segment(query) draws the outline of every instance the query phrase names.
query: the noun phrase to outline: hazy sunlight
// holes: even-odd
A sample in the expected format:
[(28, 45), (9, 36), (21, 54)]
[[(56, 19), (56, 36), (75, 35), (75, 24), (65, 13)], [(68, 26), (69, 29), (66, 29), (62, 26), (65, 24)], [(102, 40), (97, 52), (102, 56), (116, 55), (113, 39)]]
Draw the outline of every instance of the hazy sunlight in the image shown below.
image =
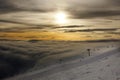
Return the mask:
[(67, 17), (68, 15), (64, 12), (57, 12), (55, 16), (55, 23), (57, 24), (61, 24), (59, 25), (63, 24), (66, 24), (68, 22)]

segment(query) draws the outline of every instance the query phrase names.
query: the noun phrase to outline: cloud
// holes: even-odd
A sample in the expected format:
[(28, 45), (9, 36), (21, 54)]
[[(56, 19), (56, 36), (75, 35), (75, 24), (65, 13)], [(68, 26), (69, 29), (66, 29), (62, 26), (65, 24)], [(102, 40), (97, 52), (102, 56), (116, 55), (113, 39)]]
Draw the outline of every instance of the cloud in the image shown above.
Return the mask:
[(34, 24), (30, 24), (22, 22), (9, 20), (2, 20), (1, 18), (0, 22), (7, 23), (19, 24), (26, 25), (30, 26)]
[(38, 0), (28, 0), (30, 1), (26, 0), (0, 0), (0, 13), (12, 12), (21, 11), (30, 11), (45, 12), (49, 12), (54, 10), (55, 9), (55, 5), (49, 5), (49, 3), (45, 1), (48, 1), (46, 0), (40, 0), (42, 1)]
[[(52, 64), (48, 64), (48, 62), (46, 62), (49, 61), (53, 63), (58, 63), (58, 61), (54, 60), (45, 59), (47, 60), (47, 61), (41, 60), (45, 57), (54, 56), (56, 56), (58, 54), (64, 54), (64, 53), (72, 51), (72, 49), (64, 49), (64, 48), (62, 49), (58, 48), (58, 45), (61, 46), (61, 43), (56, 41), (46, 41), (48, 42), (44, 41), (39, 41), (35, 40), (27, 41), (10, 41), (10, 40), (6, 42), (2, 41), (0, 41), (0, 70), (0, 79), (10, 77), (14, 75), (14, 76), (20, 73), (22, 74), (23, 73), (32, 69), (35, 69), (39, 67), (40, 69), (48, 66)], [(63, 43), (62, 47), (66, 47), (67, 43), (63, 41), (64, 45)], [(53, 48), (54, 46), (54, 49), (51, 50), (51, 48)], [(34, 65), (39, 65), (38, 67)], [(55, 44), (50, 44), (53, 43)]]
[(120, 32), (107, 32), (110, 34), (120, 35)]
[[(112, 4), (115, 6), (119, 6), (120, 8), (120, 0), (110, 0), (111, 3)], [(108, 1), (109, 1), (109, 0), (108, 0)]]
[(5, 12), (14, 11), (12, 10), (17, 10), (17, 8), (13, 5), (8, 2), (8, 0), (0, 0), (0, 13)]
[[(97, 21), (93, 19), (91, 18), (98, 18), (102, 17), (106, 18), (110, 16), (118, 16), (118, 18), (113, 18), (114, 20), (118, 20), (119, 22), (120, 10), (120, 6), (119, 4), (120, 0), (28, 0), (0, 0), (0, 23), (3, 23), (1, 27), (13, 27), (18, 25), (20, 27), (26, 26), (29, 27), (35, 27), (39, 29), (45, 27), (43, 28), (47, 30), (44, 24), (52, 25), (54, 24), (55, 26), (55, 22), (53, 18), (55, 13), (55, 11), (61, 10), (65, 11), (68, 15), (68, 20), (71, 22), (67, 25), (72, 24), (77, 25), (75, 24), (81, 25), (82, 23), (82, 25), (86, 24), (91, 25), (97, 25), (97, 22), (99, 23), (98, 26), (100, 25), (99, 21)], [(9, 29), (6, 28), (6, 30), (4, 29), (0, 29), (0, 31), (16, 31), (20, 29), (18, 28), (19, 29), (10, 28), (12, 29), (7, 28)], [(83, 26), (62, 26), (62, 28), (67, 28), (67, 27), (71, 28), (78, 27), (85, 27)], [(103, 18), (104, 26), (108, 25), (110, 24), (106, 24), (104, 23), (109, 23), (104, 21), (106, 20), (104, 19)], [(109, 22), (111, 25), (115, 25), (114, 24), (111, 19)], [(55, 29), (55, 27), (51, 26), (49, 27)], [(28, 28), (31, 29), (31, 30), (36, 28)], [(82, 19), (84, 19), (83, 22), (82, 21), (81, 23)], [(87, 20), (90, 19), (91, 19), (91, 21)], [(10, 22), (10, 26), (9, 24)], [(13, 25), (14, 24), (16, 25)], [(41, 25), (42, 24), (44, 25)], [(21, 26), (22, 25), (24, 26)]]
[(26, 0), (0, 0), (0, 13), (8, 12), (21, 11), (30, 11), (37, 12), (35, 11), (42, 12), (50, 12), (60, 9), (68, 11), (68, 13), (70, 13), (73, 18), (89, 18), (100, 17), (111, 16), (120, 15), (120, 0), (86, 0), (82, 1), (78, 0), (60, 0), (62, 1), (54, 0), (55, 1), (51, 0), (28, 0), (30, 1)]
[(38, 31), (42, 31), (47, 32), (52, 29), (56, 29), (55, 25), (40, 25), (34, 24), (30, 24), (19, 22), (12, 21), (6, 20), (0, 20), (0, 22), (3, 21), (1, 22), (10, 23), (19, 24), (23, 24), (26, 26), (20, 27), (16, 27), (18, 26), (5, 28), (0, 28), (0, 32), (17, 32), (15, 33), (19, 32), (17, 33), (23, 33), (27, 31), (36, 31), (34, 30)]
[(0, 65), (1, 63), (0, 68), (0, 79), (9, 77), (19, 73), (25, 70), (26, 68), (26, 70), (32, 67), (35, 63), (35, 62), (29, 55), (25, 55), (23, 54), (27, 52), (23, 49), (25, 48), (21, 49), (23, 48), (20, 49), (20, 47), (14, 46), (15, 47), (5, 44), (1, 44), (0, 47), (0, 54), (1, 52), (0, 57)]
[(77, 30), (71, 29), (73, 30), (65, 30), (65, 32), (88, 32), (101, 31), (114, 31), (119, 30), (117, 28), (113, 28), (109, 29), (111, 28), (107, 28), (105, 29), (89, 29)]
[(73, 10), (72, 12), (72, 10), (70, 11), (73, 16), (71, 17), (76, 19), (80, 19), (83, 18), (81, 19), (86, 18), (92, 18), (101, 17), (114, 16), (120, 15), (120, 11), (118, 11), (112, 10), (114, 11), (109, 10), (103, 11), (105, 10), (101, 11), (96, 11), (98, 10), (94, 11), (90, 10), (92, 11), (86, 11), (80, 12), (82, 11), (77, 11)]
[(58, 28), (73, 28), (82, 27), (86, 27), (86, 25), (72, 25), (68, 26), (63, 26)]
[(75, 19), (90, 18), (102, 17), (111, 16), (115, 16), (120, 15), (120, 0), (83, 0), (85, 1), (73, 0), (75, 1), (71, 0), (73, 1), (69, 1), (69, 5), (70, 3), (71, 5), (65, 9), (69, 12), (70, 15), (71, 13), (71, 17)]
[(53, 27), (53, 29), (57, 29), (66, 28), (78, 28), (87, 27), (91, 25), (69, 25), (67, 26), (63, 26), (59, 27), (61, 26)]

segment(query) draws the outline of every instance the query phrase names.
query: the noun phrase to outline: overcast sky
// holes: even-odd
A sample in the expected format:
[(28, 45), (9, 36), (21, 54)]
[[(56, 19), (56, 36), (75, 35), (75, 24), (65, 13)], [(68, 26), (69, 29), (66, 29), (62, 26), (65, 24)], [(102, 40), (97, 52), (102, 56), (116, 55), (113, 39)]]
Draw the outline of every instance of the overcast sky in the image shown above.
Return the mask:
[[(83, 18), (86, 17), (86, 18), (89, 17), (107, 16), (115, 15), (119, 15), (120, 11), (120, 0), (28, 0), (30, 1), (26, 0), (0, 0), (0, 12), (3, 13), (12, 12), (16, 11), (14, 12), (23, 11), (35, 11), (33, 12), (37, 11), (43, 13), (55, 11), (58, 9), (62, 9), (67, 11), (74, 14), (72, 15), (74, 16), (80, 16), (78, 17), (82, 16)], [(83, 15), (85, 16), (79, 15), (83, 13), (84, 13)], [(75, 14), (77, 15), (74, 15)]]
[[(82, 30), (76, 30), (79, 29), (84, 29), (80, 26), (86, 27), (85, 29), (90, 29), (90, 27), (98, 28), (97, 29), (95, 29), (90, 31), (95, 31), (95, 30), (99, 31), (98, 29), (99, 28), (103, 28), (99, 30), (104, 31), (106, 31), (106, 28), (113, 28), (112, 29), (112, 30), (120, 28), (120, 0), (0, 0), (0, 31), (4, 32), (9, 31), (17, 31), (31, 29), (39, 29), (45, 31), (50, 31), (52, 30), (53, 32), (57, 30), (59, 31), (63, 30), (65, 32), (77, 32)], [(62, 11), (69, 15), (68, 17), (69, 23), (66, 25), (80, 25), (76, 27), (78, 28), (71, 28), (75, 26), (66, 26), (66, 30), (64, 26), (64, 29), (61, 28), (57, 29), (56, 30), (55, 21), (53, 18), (56, 12), (59, 12), (57, 11)], [(116, 31), (119, 32), (120, 29)], [(88, 30), (84, 30), (82, 31), (86, 31)], [(50, 26), (53, 25), (55, 26)], [(73, 29), (75, 30), (70, 30)], [(104, 29), (105, 27), (105, 30)], [(107, 30), (108, 31), (109, 29)], [(111, 32), (111, 29), (110, 30)]]
[[(105, 17), (104, 18), (113, 16), (117, 16), (117, 21), (120, 14), (120, 0), (0, 0), (0, 6), (1, 22), (4, 22), (3, 19), (6, 20), (7, 18), (7, 22), (12, 20), (13, 21), (14, 21), (18, 20), (18, 22), (22, 22), (19, 20), (23, 20), (24, 22), (33, 23), (32, 19), (33, 21), (34, 19), (34, 23), (38, 23), (36, 22), (43, 23), (50, 22), (51, 17), (47, 17), (52, 13), (59, 10), (67, 12), (70, 16), (70, 19), (77, 19), (75, 20), (82, 19), (86, 19), (101, 18)], [(42, 22), (41, 20), (42, 18)]]

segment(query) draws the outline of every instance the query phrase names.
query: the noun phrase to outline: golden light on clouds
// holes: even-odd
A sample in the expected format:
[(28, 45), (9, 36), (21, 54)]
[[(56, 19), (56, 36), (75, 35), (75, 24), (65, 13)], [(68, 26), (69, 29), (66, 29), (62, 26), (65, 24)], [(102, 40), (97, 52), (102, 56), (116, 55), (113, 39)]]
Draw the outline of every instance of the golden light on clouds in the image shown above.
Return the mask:
[(56, 12), (54, 17), (55, 19), (55, 23), (61, 25), (68, 23), (68, 18), (67, 20), (68, 14), (64, 13), (66, 12), (60, 11), (58, 12)]
[[(18, 32), (0, 32), (0, 39), (16, 40), (56, 40), (71, 41), (80, 41), (95, 40), (110, 39), (120, 39), (120, 36), (118, 35), (107, 34), (101, 35), (98, 36), (98, 34), (86, 33), (69, 33), (55, 32), (43, 32), (35, 31), (32, 31), (28, 32), (22, 32), (24, 33)], [(104, 36), (112, 36), (108, 38), (107, 38)], [(88, 35), (90, 36), (85, 36)]]

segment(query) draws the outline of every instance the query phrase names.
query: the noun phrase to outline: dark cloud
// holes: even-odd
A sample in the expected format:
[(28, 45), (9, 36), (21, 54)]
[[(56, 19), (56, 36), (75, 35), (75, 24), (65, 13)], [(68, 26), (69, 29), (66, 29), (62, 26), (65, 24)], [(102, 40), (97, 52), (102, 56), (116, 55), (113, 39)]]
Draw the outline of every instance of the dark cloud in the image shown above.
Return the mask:
[[(110, 0), (111, 3), (112, 4), (115, 6), (119, 6), (120, 8), (120, 0)], [(109, 1), (109, 0), (108, 0), (108, 1)]]
[[(84, 25), (71, 25), (69, 26), (62, 26), (62, 28), (72, 28), (83, 27), (87, 27)], [(60, 28), (60, 27), (59, 26), (59, 28)]]
[[(40, 0), (38, 4), (38, 0), (29, 0), (29, 3), (28, 0), (0, 0), (0, 13), (14, 12), (21, 11), (30, 11), (43, 12), (47, 12), (52, 11), (56, 8), (52, 7), (45, 7), (48, 5), (43, 5), (45, 4), (41, 2), (43, 1), (40, 2)], [(43, 4), (42, 6), (38, 6), (42, 4)]]
[(78, 30), (73, 30), (75, 29), (69, 30), (65, 30), (65, 32), (88, 32), (101, 31), (115, 31), (119, 29), (115, 28), (110, 28), (112, 29), (108, 28), (110, 29), (107, 28), (105, 29), (90, 29)]
[(30, 26), (34, 24), (32, 24), (26, 23), (17, 21), (5, 20), (0, 20), (0, 22), (7, 23), (19, 24), (26, 25)]
[(57, 29), (66, 28), (74, 28), (87, 27), (91, 25), (69, 25), (67, 26), (63, 26), (59, 27), (61, 26), (53, 27), (53, 29)]
[[(22, 32), (22, 34), (25, 30), (38, 29), (42, 29), (46, 27), (48, 25), (39, 25), (27, 23), (17, 21), (7, 20), (2, 20), (1, 18), (0, 22), (3, 23), (10, 23), (20, 25), (25, 25), (27, 27), (19, 27), (15, 26), (17, 27), (4, 28), (0, 28), (0, 32), (18, 32), (18, 33)], [(30, 28), (30, 26), (31, 26), (31, 27)]]
[(71, 4), (66, 10), (70, 13), (72, 18), (78, 19), (83, 18), (91, 18), (102, 17), (111, 16), (115, 16), (120, 15), (120, 0), (86, 0), (82, 1), (77, 0), (73, 1), (71, 1), (73, 2), (69, 4)]
[(15, 32), (22, 33), (26, 31), (33, 30), (35, 30), (44, 31), (44, 32), (48, 30), (42, 30), (45, 29), (56, 29), (56, 26), (54, 25), (45, 25), (39, 24), (41, 25), (37, 24), (32, 24), (20, 22), (14, 21), (4, 20), (0, 20), (0, 22), (7, 23), (19, 24), (26, 25), (23, 27), (16, 27), (18, 26), (14, 27), (2, 28), (0, 28), (0, 32)]
[[(30, 11), (37, 12), (35, 11), (42, 12), (49, 12), (54, 11), (60, 8), (63, 10), (69, 11), (67, 12), (70, 13), (73, 19), (74, 18), (91, 18), (98, 17), (113, 16), (120, 15), (120, 0), (86, 0), (82, 1), (78, 0), (62, 0), (60, 1), (56, 0), (52, 1), (54, 0), (28, 0), (30, 1), (26, 0), (0, 0), (0, 13), (10, 12), (19, 11)], [(62, 6), (65, 4), (66, 4), (66, 6)]]
[(12, 32), (23, 33), (27, 30), (36, 29), (43, 29), (40, 27), (14, 27), (10, 28), (2, 28), (1, 27), (0, 32)]
[(100, 40), (89, 40), (85, 42), (119, 42), (120, 40), (118, 39), (102, 39)]
[(8, 0), (0, 0), (0, 13), (5, 12), (14, 11), (12, 10), (17, 10), (17, 8), (13, 5), (8, 2)]
[(120, 32), (107, 32), (110, 34), (120, 35)]
[(77, 18), (75, 19), (84, 18), (91, 18), (100, 17), (113, 16), (120, 15), (120, 11), (112, 11), (110, 10), (106, 11), (108, 10), (104, 11), (83, 11), (85, 12), (78, 11), (72, 10), (74, 11), (71, 11), (72, 16), (73, 14), (72, 18)]

